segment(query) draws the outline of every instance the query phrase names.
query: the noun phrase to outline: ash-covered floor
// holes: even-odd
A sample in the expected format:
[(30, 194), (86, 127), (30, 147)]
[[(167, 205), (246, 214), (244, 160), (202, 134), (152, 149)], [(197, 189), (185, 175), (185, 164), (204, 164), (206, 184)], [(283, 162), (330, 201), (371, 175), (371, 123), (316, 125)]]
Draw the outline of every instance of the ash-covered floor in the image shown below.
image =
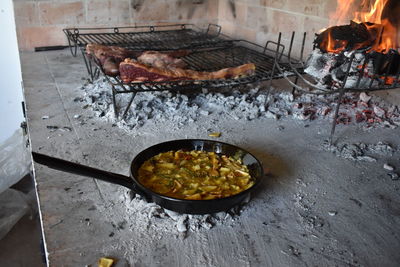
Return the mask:
[[(81, 57), (71, 57), (68, 50), (37, 53), (25, 53), (21, 54), (29, 131), (33, 150), (110, 171), (127, 174), (131, 160), (137, 153), (151, 145), (168, 140), (186, 138), (214, 139), (207, 135), (211, 132), (221, 132), (221, 137), (216, 139), (243, 147), (259, 158), (269, 173), (251, 201), (240, 210), (206, 216), (190, 216), (174, 214), (136, 198), (132, 199), (128, 191), (120, 186), (57, 171), (35, 164), (36, 179), (49, 262), (53, 266), (94, 264), (102, 255), (117, 258), (120, 265), (145, 266), (388, 266), (395, 266), (400, 260), (398, 250), (400, 246), (400, 198), (399, 194), (400, 146), (397, 108), (377, 98), (367, 99), (358, 95), (347, 96), (354, 101), (344, 105), (343, 115), (348, 110), (349, 114), (337, 128), (334, 148), (326, 145), (330, 130), (330, 105), (318, 103), (305, 95), (293, 101), (287, 93), (276, 90), (272, 95), (271, 109), (265, 109), (266, 98), (262, 89), (252, 88), (226, 96), (212, 93), (204, 93), (193, 96), (160, 94), (138, 95), (125, 123), (113, 119), (110, 93), (101, 79), (93, 85), (85, 82), (86, 71)], [(378, 111), (370, 118), (365, 105)], [(363, 120), (357, 119), (358, 103)], [(378, 115), (381, 108), (386, 113)]]

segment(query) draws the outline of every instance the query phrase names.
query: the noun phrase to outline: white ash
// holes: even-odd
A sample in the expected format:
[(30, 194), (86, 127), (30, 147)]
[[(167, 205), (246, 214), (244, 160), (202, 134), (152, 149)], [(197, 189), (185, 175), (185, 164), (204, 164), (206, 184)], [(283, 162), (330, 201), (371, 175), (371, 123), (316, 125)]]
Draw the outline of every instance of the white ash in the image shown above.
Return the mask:
[(359, 94), (361, 95), (359, 96), (361, 101), (365, 102), (363, 103), (368, 103), (372, 97), (367, 94), (368, 93), (363, 92)]
[[(84, 95), (73, 100), (83, 102), (83, 108), (91, 108), (98, 116), (111, 122), (128, 131), (142, 126), (147, 122), (151, 121), (156, 124), (168, 121), (173, 123), (178, 127), (195, 122), (201, 117), (206, 117), (212, 114), (218, 115), (216, 119), (253, 120), (263, 117), (277, 119), (288, 117), (302, 121), (327, 118), (332, 119), (336, 101), (336, 95), (323, 96), (319, 95), (303, 94), (295, 97), (290, 93), (273, 89), (268, 98), (264, 91), (254, 88), (245, 92), (235, 90), (227, 94), (209, 92), (205, 90), (201, 93), (189, 95), (165, 91), (159, 92), (147, 92), (137, 93), (124, 120), (115, 118), (113, 107), (111, 88), (108, 82), (100, 79), (91, 84), (83, 85)], [(367, 103), (361, 100), (358, 93), (347, 93), (343, 98), (339, 113), (338, 123), (348, 124), (357, 122), (362, 124), (365, 128), (376, 127), (386, 127), (395, 128), (400, 125), (400, 115), (398, 107), (389, 104), (377, 97), (370, 98)], [(120, 94), (116, 97), (117, 106), (121, 107), (121, 114), (131, 98), (131, 94)]]
[(242, 209), (246, 208), (246, 206), (233, 208), (233, 209), (227, 212), (221, 212), (212, 214), (200, 215), (183, 214), (165, 209), (154, 203), (149, 203), (139, 196), (133, 196), (131, 191), (121, 188), (121, 195), (124, 197), (120, 200), (124, 203), (126, 211), (126, 221), (134, 220), (141, 225), (146, 225), (150, 228), (154, 228), (161, 236), (163, 232), (169, 232), (174, 231), (178, 234), (183, 233), (195, 232), (201, 230), (208, 230), (216, 226), (224, 224), (228, 226), (234, 224)]
[(294, 205), (297, 209), (297, 213), (302, 223), (307, 230), (314, 231), (318, 231), (322, 229), (325, 223), (323, 218), (322, 218), (315, 213), (314, 208), (317, 203), (317, 200), (304, 190), (308, 185), (301, 179), (297, 179), (296, 183), (299, 191), (294, 194)]
[(310, 75), (315, 78), (316, 83), (317, 81), (317, 86), (322, 86), (328, 81), (325, 81), (326, 77), (330, 77), (330, 73), (331, 67), (336, 62), (334, 54), (324, 53), (317, 49), (315, 49), (309, 56), (305, 63), (306, 65), (306, 69), (305, 67), (304, 72)]
[(356, 161), (360, 161), (375, 162), (377, 158), (370, 156), (373, 155), (387, 156), (391, 156), (398, 150), (389, 144), (384, 142), (379, 142), (376, 144), (368, 144), (362, 143), (348, 144), (330, 145), (327, 141), (323, 145), (324, 149), (332, 152), (338, 156), (343, 158), (352, 160)]
[(394, 167), (386, 163), (383, 165), (383, 168), (387, 170), (392, 171), (394, 170)]
[(331, 216), (333, 216), (337, 215), (338, 212), (336, 211), (330, 211), (327, 213)]
[[(364, 73), (359, 81), (360, 66), (364, 64), (365, 57), (363, 52), (355, 50), (350, 52), (338, 53), (325, 53), (315, 48), (305, 63), (306, 67), (304, 71), (314, 78), (317, 86), (325, 88), (336, 89), (342, 86), (347, 72), (348, 71), (348, 76), (345, 84), (344, 85), (345, 88), (369, 88), (371, 83), (372, 72), (374, 74), (374, 66), (371, 60), (365, 67)], [(375, 79), (372, 84), (373, 88), (379, 86), (379, 82)], [(350, 59), (352, 55), (355, 55), (350, 67)]]
[(388, 173), (388, 176), (393, 180), (399, 180), (400, 178), (400, 177), (397, 173), (393, 172), (389, 172), (391, 173)]

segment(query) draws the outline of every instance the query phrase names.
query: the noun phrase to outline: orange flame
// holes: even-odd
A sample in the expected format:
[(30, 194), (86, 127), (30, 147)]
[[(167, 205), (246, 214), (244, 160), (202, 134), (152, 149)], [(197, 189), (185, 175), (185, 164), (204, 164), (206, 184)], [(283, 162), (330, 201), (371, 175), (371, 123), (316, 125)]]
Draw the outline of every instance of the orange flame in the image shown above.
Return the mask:
[(323, 40), (321, 44), (321, 47), (324, 47), (327, 52), (334, 53), (339, 53), (347, 47), (348, 41), (344, 40), (338, 40), (333, 38), (330, 30), (328, 29), (329, 32), (328, 37), (328, 38)]
[[(364, 23), (368, 30), (375, 38), (374, 42), (371, 49), (382, 53), (388, 53), (391, 48), (397, 50), (400, 44), (398, 31), (387, 18), (382, 18), (382, 14), (385, 7), (389, 0), (362, 0), (361, 5), (359, 5), (359, 1), (355, 0), (337, 0), (338, 2), (336, 12), (330, 16), (330, 26), (338, 23), (342, 23), (351, 16), (353, 21), (359, 23)], [(345, 49), (347, 47), (341, 47), (337, 46), (344, 41), (340, 40), (335, 40), (331, 37), (331, 33), (329, 33), (329, 38), (325, 41), (328, 45), (326, 50), (329, 52), (337, 53)]]
[[(381, 16), (384, 8), (388, 1), (389, 0), (376, 0), (374, 4), (370, 4), (369, 12), (356, 11), (354, 15), (353, 21), (360, 23), (363, 22), (367, 22), (379, 24), (381, 23)], [(363, 0), (361, 6), (367, 6), (370, 1), (368, 0)]]

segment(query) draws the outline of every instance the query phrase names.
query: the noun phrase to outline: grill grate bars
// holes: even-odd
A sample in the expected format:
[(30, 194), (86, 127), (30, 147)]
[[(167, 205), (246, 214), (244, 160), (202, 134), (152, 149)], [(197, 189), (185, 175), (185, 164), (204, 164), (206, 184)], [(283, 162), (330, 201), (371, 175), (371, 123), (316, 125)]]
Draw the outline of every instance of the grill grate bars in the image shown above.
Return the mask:
[[(93, 81), (101, 71), (112, 87), (114, 110), (117, 117), (122, 113), (122, 118), (127, 114), (131, 101), (123, 110), (116, 106), (115, 96), (122, 94), (132, 94), (132, 100), (137, 92), (163, 91), (177, 91), (198, 90), (202, 88), (217, 89), (242, 85), (282, 77), (280, 73), (273, 73), (273, 67), (275, 63), (274, 56), (275, 52), (267, 48), (268, 44), (277, 45), (283, 51), (283, 45), (269, 41), (265, 47), (246, 41), (230, 39), (220, 33), (221, 29), (218, 25), (210, 24), (207, 31), (194, 30), (192, 25), (180, 25), (152, 26), (120, 28), (96, 28), (64, 29), (71, 47), (72, 54), (76, 56), (76, 49), (80, 47), (88, 71)], [(186, 49), (191, 52), (183, 58), (189, 69), (200, 71), (215, 71), (248, 63), (256, 64), (256, 70), (254, 75), (242, 78), (194, 81), (145, 82), (124, 84), (119, 77), (112, 77), (105, 75), (98, 61), (86, 54), (85, 48), (87, 43), (93, 43), (118, 46), (133, 50), (140, 51), (156, 50), (161, 51)], [(210, 34), (213, 27), (216, 33)]]

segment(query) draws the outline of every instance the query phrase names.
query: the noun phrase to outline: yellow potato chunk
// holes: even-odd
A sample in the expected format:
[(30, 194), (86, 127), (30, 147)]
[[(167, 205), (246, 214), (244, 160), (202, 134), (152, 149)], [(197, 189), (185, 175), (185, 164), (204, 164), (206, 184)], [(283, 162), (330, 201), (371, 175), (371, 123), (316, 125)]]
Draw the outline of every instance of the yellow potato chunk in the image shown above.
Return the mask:
[(242, 164), (240, 159), (230, 157), (213, 152), (199, 151), (184, 151), (180, 150), (161, 153), (147, 160), (139, 169), (138, 181), (144, 186), (157, 193), (178, 199), (199, 200), (208, 200), (226, 197), (239, 193), (249, 188), (254, 185), (254, 180), (251, 176), (247, 166)]

